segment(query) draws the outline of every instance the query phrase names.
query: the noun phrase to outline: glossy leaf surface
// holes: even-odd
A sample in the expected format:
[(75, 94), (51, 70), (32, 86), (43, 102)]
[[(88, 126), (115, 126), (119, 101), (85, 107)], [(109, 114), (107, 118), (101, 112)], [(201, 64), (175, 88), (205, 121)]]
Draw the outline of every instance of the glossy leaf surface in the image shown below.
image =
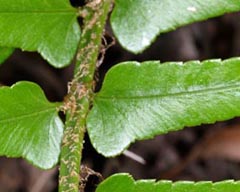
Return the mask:
[(122, 46), (128, 50), (133, 52), (138, 53), (142, 51), (151, 44), (152, 41), (161, 33), (173, 30), (179, 27), (184, 25), (214, 17), (219, 16), (225, 13), (239, 11), (240, 9), (240, 0), (177, 0), (173, 1), (167, 0), (150, 0), (152, 1), (144, 0), (115, 0), (115, 7), (111, 19), (111, 24), (115, 34), (119, 41)]
[(198, 61), (191, 61), (186, 63), (174, 62), (161, 64), (156, 61), (152, 61), (143, 63), (133, 62), (128, 62), (120, 64), (110, 69), (105, 78), (101, 91), (95, 95), (94, 103), (87, 120), (87, 126), (91, 141), (97, 151), (107, 156), (113, 156), (122, 152), (128, 145), (136, 140), (151, 138), (156, 135), (178, 130), (186, 126), (195, 126), (204, 123), (213, 123), (216, 121), (226, 120), (240, 115), (240, 58), (235, 58), (224, 61), (218, 60), (208, 60), (201, 63)]
[(70, 63), (76, 51), (80, 35), (80, 31), (76, 17), (76, 10), (70, 6), (70, 4), (68, 0), (27, 0), (0, 0), (0, 46), (7, 47), (16, 47), (28, 51), (37, 51), (49, 62), (56, 67), (63, 67)]
[(13, 53), (14, 49), (12, 48), (8, 48), (0, 47), (0, 64), (1, 64)]
[(238, 182), (231, 180), (224, 181), (213, 183), (209, 181), (198, 182), (184, 181), (173, 182), (164, 180), (159, 180), (161, 181), (156, 182), (153, 180), (142, 180), (134, 181), (134, 180), (130, 175), (126, 174), (116, 174), (108, 178), (99, 185), (96, 191), (97, 192), (121, 192), (125, 191), (130, 192), (231, 192), (239, 192), (240, 190), (240, 182)]
[(33, 164), (41, 168), (46, 169), (53, 167), (58, 161), (60, 150), (60, 144), (63, 131), (63, 125), (58, 116), (57, 108), (59, 104), (55, 103), (49, 103), (45, 97), (44, 94), (38, 85), (28, 82), (21, 82), (9, 87), (0, 87), (0, 155), (5, 155), (9, 157), (24, 157)]

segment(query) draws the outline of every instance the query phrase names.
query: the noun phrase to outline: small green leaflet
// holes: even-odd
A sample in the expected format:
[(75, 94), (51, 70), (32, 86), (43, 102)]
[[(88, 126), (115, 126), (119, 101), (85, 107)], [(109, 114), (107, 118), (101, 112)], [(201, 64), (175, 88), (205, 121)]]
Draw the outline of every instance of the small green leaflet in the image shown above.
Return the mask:
[(10, 48), (0, 47), (0, 64), (1, 64), (13, 53), (14, 49), (12, 48)]
[(167, 0), (115, 0), (115, 5), (113, 13), (111, 17), (111, 23), (113, 30), (121, 45), (128, 50), (133, 52), (138, 53), (142, 51), (151, 44), (157, 36), (161, 33), (171, 31), (179, 27), (195, 22), (222, 15), (229, 12), (235, 12), (240, 10), (240, 0), (173, 0), (175, 1)]
[(70, 63), (76, 51), (79, 39), (80, 39), (80, 29), (77, 20), (77, 10), (73, 8), (68, 0), (7, 0), (0, 0), (0, 46), (5, 47), (13, 47), (20, 48), (27, 51), (37, 51), (51, 64), (56, 67), (64, 67)]
[(157, 182), (154, 180), (142, 180), (134, 181), (134, 180), (130, 175), (126, 174), (116, 174), (111, 176), (101, 183), (100, 184), (97, 189), (96, 192), (113, 192), (111, 191), (118, 192), (240, 192), (240, 182), (238, 181), (229, 180), (213, 183), (209, 181), (192, 182), (190, 181), (182, 181), (174, 182), (166, 180), (161, 180)]
[(106, 156), (114, 156), (121, 153), (125, 149), (134, 141), (151, 138), (157, 135), (182, 129), (186, 126), (195, 126), (204, 123), (213, 123), (217, 121), (227, 120), (240, 115), (240, 58), (233, 58), (224, 61), (218, 60), (209, 60), (201, 62), (197, 61), (192, 61), (184, 63), (178, 62), (172, 62), (161, 64), (157, 61), (151, 61), (142, 63), (134, 62), (128, 62), (117, 65), (108, 72), (103, 83), (102, 89), (95, 96), (93, 103), (93, 107), (88, 116), (87, 123), (88, 132), (92, 143), (98, 152)]
[(52, 168), (56, 164), (57, 164), (60, 152), (60, 145), (63, 132), (63, 124), (58, 115), (57, 107), (59, 106), (59, 103), (49, 103), (45, 97), (43, 92), (39, 86), (33, 83), (27, 82), (20, 82), (10, 87), (0, 87), (0, 155), (4, 155), (10, 157), (23, 157), (25, 158), (34, 165), (44, 169)]

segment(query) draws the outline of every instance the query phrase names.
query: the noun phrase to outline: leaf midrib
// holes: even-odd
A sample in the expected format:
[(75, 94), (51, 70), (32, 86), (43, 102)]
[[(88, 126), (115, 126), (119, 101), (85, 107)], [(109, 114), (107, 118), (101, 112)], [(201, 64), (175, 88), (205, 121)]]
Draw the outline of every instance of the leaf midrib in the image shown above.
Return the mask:
[(28, 113), (21, 115), (8, 118), (4, 119), (0, 119), (0, 123), (5, 123), (11, 121), (21, 120), (25, 118), (30, 118), (28, 117), (36, 116), (40, 114), (47, 113), (51, 111), (55, 111), (56, 109), (56, 107), (50, 107), (50, 108), (39, 111)]
[(139, 99), (148, 99), (157, 98), (174, 97), (188, 95), (200, 94), (204, 93), (213, 92), (223, 92), (230, 89), (234, 89), (239, 88), (240, 90), (240, 83), (235, 83), (237, 84), (232, 85), (217, 87), (210, 88), (204, 89), (195, 90), (189, 91), (183, 91), (174, 93), (162, 94), (151, 95), (141, 96), (116, 96), (118, 95), (107, 96), (97, 95), (96, 98), (101, 100), (116, 99), (122, 100)]

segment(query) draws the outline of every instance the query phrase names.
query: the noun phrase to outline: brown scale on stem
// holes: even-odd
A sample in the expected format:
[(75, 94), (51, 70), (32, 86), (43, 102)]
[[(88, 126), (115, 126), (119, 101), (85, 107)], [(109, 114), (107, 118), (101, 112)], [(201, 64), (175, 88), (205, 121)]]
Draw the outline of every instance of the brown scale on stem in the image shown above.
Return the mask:
[(60, 170), (59, 182), (59, 192), (78, 192), (79, 188), (82, 184), (83, 180), (80, 180), (80, 164), (82, 155), (83, 143), (85, 129), (86, 118), (93, 99), (93, 87), (94, 81), (93, 79), (99, 52), (101, 45), (101, 39), (108, 14), (111, 7), (112, 0), (95, 0), (88, 3), (81, 12), (84, 16), (82, 34), (76, 59), (75, 72), (73, 80), (69, 85), (68, 94), (65, 99), (64, 106), (62, 107), (66, 115), (66, 119), (64, 137), (62, 142)]

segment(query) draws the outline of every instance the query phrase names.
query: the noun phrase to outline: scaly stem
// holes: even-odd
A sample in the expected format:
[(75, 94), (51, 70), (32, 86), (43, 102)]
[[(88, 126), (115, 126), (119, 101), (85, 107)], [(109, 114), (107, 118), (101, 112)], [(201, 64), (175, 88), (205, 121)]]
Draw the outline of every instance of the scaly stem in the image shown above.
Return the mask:
[(105, 24), (111, 4), (111, 0), (94, 0), (87, 4), (81, 13), (84, 18), (83, 28), (81, 38), (77, 55), (77, 59), (75, 69), (73, 81), (69, 85), (69, 92), (66, 98), (64, 106), (66, 113), (66, 120), (64, 133), (64, 137), (62, 143), (60, 165), (59, 188), (59, 192), (79, 192), (80, 180), (80, 165), (82, 154), (84, 134), (85, 132), (85, 123), (87, 114), (92, 100), (93, 94), (92, 88), (94, 83), (93, 78), (100, 47)]

